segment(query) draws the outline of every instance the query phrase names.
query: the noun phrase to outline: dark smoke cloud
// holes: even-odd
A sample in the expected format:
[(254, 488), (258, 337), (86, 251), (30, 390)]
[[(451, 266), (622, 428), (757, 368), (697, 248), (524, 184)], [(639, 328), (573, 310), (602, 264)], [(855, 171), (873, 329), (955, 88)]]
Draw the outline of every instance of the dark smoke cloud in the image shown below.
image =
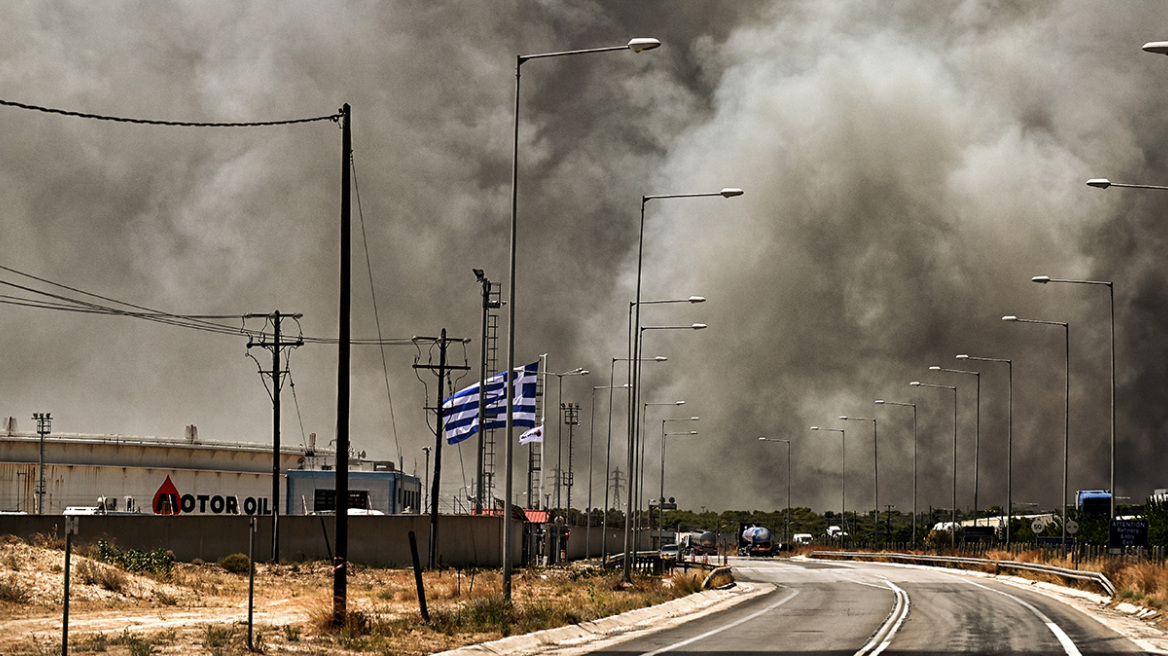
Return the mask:
[[(757, 443), (759, 434), (794, 440), (795, 504), (830, 510), (839, 503), (839, 436), (807, 431), (811, 424), (847, 428), (849, 507), (871, 506), (871, 427), (837, 415), (878, 418), (882, 502), (911, 508), (911, 412), (873, 405), (875, 397), (920, 403), (920, 504), (948, 505), (952, 479), (952, 404), (948, 391), (909, 388), (909, 380), (958, 385), (959, 504), (973, 503), (974, 386), (972, 377), (929, 373), (928, 365), (970, 370), (955, 354), (1014, 358), (1015, 500), (1052, 505), (1060, 500), (1064, 347), (1058, 327), (1002, 324), (1004, 313), (1071, 323), (1071, 488), (1106, 488), (1109, 429), (1108, 319), (1105, 289), (1028, 283), (1032, 275), (1115, 281), (1119, 375), (1120, 494), (1137, 500), (1168, 482), (1158, 471), (1165, 414), (1162, 200), (1152, 192), (1088, 189), (1087, 177), (1164, 183), (1162, 85), (1168, 82), (1168, 61), (1138, 51), (1167, 17), (1161, 3), (1129, 2), (1120, 10), (1090, 2), (930, 2), (251, 3), (14, 3), (0, 30), (0, 98), (95, 113), (199, 121), (263, 120), (328, 115), (351, 103), (359, 196), (354, 325), (359, 336), (374, 336), (370, 277), (385, 337), (479, 335), (479, 298), (472, 267), (506, 283), (515, 55), (661, 38), (660, 50), (529, 62), (522, 72), (517, 361), (548, 353), (552, 372), (586, 366), (591, 376), (564, 379), (564, 399), (587, 406), (625, 347), (641, 195), (746, 188), (743, 198), (653, 201), (647, 208), (644, 299), (708, 297), (705, 304), (645, 306), (645, 325), (709, 323), (705, 332), (647, 332), (645, 350), (671, 359), (645, 368), (644, 401), (685, 398), (684, 410), (649, 409), (649, 496), (655, 495), (662, 418), (701, 415), (699, 436), (669, 436), (667, 493), (689, 507), (770, 509), (785, 504), (782, 446)], [(305, 333), (324, 338), (336, 332), (340, 135), (333, 123), (244, 130), (144, 127), (0, 109), (0, 198), (4, 204), (0, 264), (130, 302), (180, 313), (300, 312)], [(270, 404), (242, 339), (198, 333), (125, 319), (62, 314), (5, 305), (0, 310), (0, 411), (29, 427), (32, 412), (53, 412), (55, 431), (174, 436), (192, 422), (207, 439), (269, 440)], [(417, 382), (410, 346), (387, 350), (391, 414), (378, 350), (359, 346), (354, 353), (353, 437), (356, 448), (420, 471), (437, 381)], [(314, 344), (292, 354), (296, 404), (286, 395), (286, 442), (310, 431), (330, 440), (335, 428), (335, 350)], [(982, 362), (980, 506), (1004, 503), (1005, 367)], [(447, 451), (448, 494), (471, 477), (473, 454)], [(596, 439), (603, 440), (607, 408), (598, 394)], [(624, 407), (618, 401), (613, 425), (623, 441)], [(477, 368), (478, 345), (470, 344), (464, 357)]]

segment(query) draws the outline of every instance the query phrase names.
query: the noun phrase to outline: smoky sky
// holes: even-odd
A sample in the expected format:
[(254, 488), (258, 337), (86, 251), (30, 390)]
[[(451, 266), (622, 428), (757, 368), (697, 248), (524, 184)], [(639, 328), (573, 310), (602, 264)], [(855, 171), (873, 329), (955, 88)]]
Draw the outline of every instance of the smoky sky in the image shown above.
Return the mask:
[[(662, 432), (699, 431), (666, 437), (666, 493), (687, 508), (775, 510), (786, 505), (786, 446), (759, 442), (759, 436), (791, 440), (793, 504), (831, 511), (840, 505), (841, 436), (810, 425), (846, 429), (848, 508), (872, 508), (873, 422), (837, 420), (840, 415), (876, 419), (881, 504), (912, 509), (912, 410), (873, 404), (877, 398), (918, 404), (917, 470), (920, 507), (949, 506), (953, 479), (953, 393), (909, 384), (957, 385), (958, 504), (973, 505), (976, 448), (979, 507), (1005, 504), (1009, 384), (1005, 364), (955, 360), (957, 353), (1012, 360), (1014, 501), (1054, 508), (1060, 501), (1064, 431), (1064, 331), (1060, 326), (1003, 323), (1003, 314), (1070, 324), (1069, 489), (1108, 488), (1110, 456), (1110, 309), (1106, 286), (1030, 282), (1031, 276), (1114, 282), (1117, 368), (1117, 492), (1137, 502), (1168, 482), (1160, 467), (1168, 412), (1164, 192), (1086, 187), (1087, 178), (1166, 185), (1168, 58), (1143, 53), (1140, 45), (1163, 38), (1168, 9), (1155, 2), (661, 2), (209, 2), (9, 3), (0, 31), (0, 99), (94, 114), (195, 122), (251, 122), (328, 116), (346, 102), (353, 106), (354, 336), (398, 339), (441, 334), (473, 341), (450, 350), (451, 362), (478, 370), (481, 297), (472, 269), (507, 285), (516, 55), (624, 44), (633, 37), (659, 37), (660, 49), (527, 61), (521, 70), (515, 361), (521, 365), (547, 353), (550, 372), (586, 367), (590, 375), (549, 380), (547, 468), (556, 460), (556, 404), (579, 402), (583, 421), (575, 429), (573, 506), (585, 506), (590, 437), (597, 504), (603, 491), (609, 373), (627, 350), (629, 304), (635, 292), (640, 197), (744, 188), (742, 198), (661, 199), (646, 204), (643, 300), (706, 297), (706, 303), (643, 305), (644, 326), (708, 324), (706, 331), (646, 330), (644, 351), (670, 360), (643, 366), (643, 401), (687, 403), (646, 412), (648, 497), (658, 493)], [(0, 265), (106, 297), (178, 314), (299, 313), (306, 337), (337, 335), (341, 134), (333, 121), (258, 128), (188, 128), (105, 122), (0, 106)], [(30, 430), (33, 412), (52, 412), (54, 432), (178, 437), (189, 423), (207, 440), (271, 441), (273, 409), (244, 337), (199, 332), (123, 317), (95, 316), (0, 304), (0, 411)], [(437, 378), (413, 366), (438, 357), (427, 345), (353, 349), (353, 448), (423, 475), (424, 446), (431, 446)], [(334, 439), (336, 424), (336, 349), (312, 342), (291, 352), (282, 423), (283, 443)], [(469, 444), (444, 450), (443, 495), (457, 495), (475, 474)], [(624, 473), (626, 408), (619, 395), (613, 409), (614, 460)], [(522, 491), (525, 449), (516, 451), (516, 489)], [(505, 354), (506, 310), (500, 320), (500, 368)], [(455, 388), (475, 382), (470, 372), (452, 376)], [(930, 365), (982, 374), (930, 373)]]

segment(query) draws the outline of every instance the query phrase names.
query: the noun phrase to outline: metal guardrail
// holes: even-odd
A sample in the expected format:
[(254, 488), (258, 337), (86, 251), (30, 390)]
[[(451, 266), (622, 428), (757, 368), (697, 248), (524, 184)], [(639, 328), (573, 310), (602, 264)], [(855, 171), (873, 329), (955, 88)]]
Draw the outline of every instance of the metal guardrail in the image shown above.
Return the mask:
[(1066, 569), (1042, 564), (963, 557), (937, 556), (891, 553), (821, 551), (812, 551), (810, 557), (816, 558), (839, 558), (876, 559), (929, 564), (989, 566), (999, 569), (1023, 570), (1050, 574), (1076, 580), (1090, 581), (1098, 585), (1111, 597), (1116, 596), (1116, 590), (1113, 584), (1103, 573), (1090, 571)]

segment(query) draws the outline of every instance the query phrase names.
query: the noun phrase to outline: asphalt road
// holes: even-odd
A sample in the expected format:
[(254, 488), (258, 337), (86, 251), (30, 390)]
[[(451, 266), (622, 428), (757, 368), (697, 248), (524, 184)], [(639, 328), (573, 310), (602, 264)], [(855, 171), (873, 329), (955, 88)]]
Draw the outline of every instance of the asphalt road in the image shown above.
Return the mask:
[(884, 564), (735, 559), (732, 563), (738, 581), (775, 585), (775, 589), (722, 612), (710, 614), (671, 628), (635, 637), (587, 653), (653, 656), (657, 654), (825, 654), (842, 655), (911, 654), (1034, 654), (1053, 655), (1142, 653), (1135, 644), (1081, 611), (1041, 594), (990, 580), (959, 575), (940, 570), (889, 566)]

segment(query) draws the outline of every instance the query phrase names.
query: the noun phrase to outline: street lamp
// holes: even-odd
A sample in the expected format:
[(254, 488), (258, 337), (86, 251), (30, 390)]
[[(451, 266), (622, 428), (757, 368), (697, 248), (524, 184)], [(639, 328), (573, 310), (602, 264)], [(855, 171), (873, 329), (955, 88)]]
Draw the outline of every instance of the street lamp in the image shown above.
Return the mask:
[(1062, 487), (1062, 543), (1065, 556), (1068, 547), (1066, 540), (1068, 471), (1069, 459), (1069, 323), (1065, 322), (1041, 320), (1021, 319), (1013, 315), (1002, 316), (1002, 321), (1063, 326), (1065, 333), (1065, 401), (1064, 424), (1064, 449)]
[(633, 345), (633, 354), (630, 363), (630, 394), (628, 444), (628, 466), (630, 485), (626, 509), (624, 543), (623, 582), (631, 582), (632, 564), (630, 555), (632, 547), (632, 533), (633, 489), (632, 485), (635, 469), (635, 459), (637, 440), (637, 405), (634, 401), (639, 399), (639, 384), (640, 346), (645, 330), (698, 330), (706, 328), (706, 324), (696, 323), (686, 326), (639, 326), (640, 284), (640, 264), (638, 268), (637, 302), (637, 330)]
[(878, 472), (877, 430), (877, 420), (874, 418), (840, 416), (838, 419), (843, 420), (872, 421), (873, 425), (874, 461), (874, 500), (875, 508), (874, 541), (879, 543), (879, 509), (878, 484), (879, 479)]
[(683, 434), (696, 435), (697, 431), (665, 433), (665, 426), (667, 422), (686, 421), (699, 421), (700, 417), (694, 416), (685, 418), (668, 418), (662, 420), (661, 459), (660, 487), (659, 506), (659, 531), (663, 531), (663, 513), (664, 509), (662, 505), (665, 499), (664, 489), (665, 473), (665, 441), (666, 436)]
[(951, 546), (956, 548), (956, 538), (957, 524), (956, 519), (957, 497), (957, 386), (939, 385), (924, 383), (917, 381), (911, 381), (910, 386), (939, 388), (952, 390), (954, 403), (953, 422), (953, 473), (952, 496), (951, 523), (950, 529), (951, 537)]
[(505, 454), (505, 471), (504, 514), (501, 545), (503, 553), (502, 582), (502, 592), (505, 602), (510, 606), (511, 598), (512, 560), (510, 530), (512, 509), (513, 479), (512, 469), (513, 461), (512, 435), (513, 429), (513, 404), (510, 377), (515, 375), (516, 261), (518, 178), (519, 123), (521, 66), (528, 60), (582, 54), (598, 53), (628, 49), (636, 53), (660, 47), (660, 41), (650, 38), (634, 38), (624, 46), (565, 51), (516, 56), (516, 69), (511, 214), (509, 247), (508, 316), (507, 379), (505, 386), (506, 410), (504, 450)]
[[(830, 428), (815, 426), (811, 426), (810, 430), (817, 431), (821, 430), (833, 432), (839, 432), (841, 435), (841, 488), (841, 531), (845, 534), (847, 533), (846, 516), (846, 434), (845, 429)], [(845, 537), (841, 535), (841, 540)]]
[[(592, 494), (594, 478), (593, 473), (594, 452), (595, 405), (596, 391), (602, 389), (609, 389), (609, 417), (611, 417), (612, 390), (614, 386), (612, 384), (605, 386), (593, 386), (592, 391), (589, 428), (590, 426), (589, 443), (588, 472), (588, 498), (587, 503), (588, 509), (586, 513), (587, 521), (585, 535), (585, 559), (590, 558), (590, 531), (592, 522), (593, 502)], [(606, 507), (603, 513), (607, 513), (607, 459), (606, 462), (605, 480), (606, 490)], [(602, 529), (602, 543), (604, 538), (603, 527)], [(621, 388), (628, 387), (624, 383)]]
[(1106, 189), (1110, 187), (1131, 188), (1157, 190), (1168, 190), (1168, 186), (1164, 186), (1137, 184), (1129, 184), (1115, 183), (1105, 178), (1096, 178), (1087, 180), (1086, 184), (1089, 186), (1102, 189)]
[(1045, 276), (1034, 276), (1031, 281), (1044, 284), (1049, 282), (1094, 285), (1102, 285), (1107, 287), (1110, 299), (1110, 330), (1111, 352), (1111, 395), (1110, 408), (1111, 418), (1110, 455), (1110, 519), (1115, 520), (1116, 505), (1115, 501), (1117, 493), (1115, 477), (1116, 469), (1116, 372), (1115, 329), (1115, 311), (1113, 282), (1103, 281), (1068, 279), (1056, 279)]
[(544, 372), (543, 376), (556, 376), (558, 380), (557, 405), (561, 406), (560, 419), (557, 423), (557, 455), (555, 499), (556, 507), (561, 509), (561, 489), (564, 479), (562, 468), (562, 459), (563, 441), (562, 430), (564, 419), (562, 396), (562, 381), (565, 376), (580, 376), (589, 375), (589, 371), (581, 367), (576, 368), (562, 373)]
[[(609, 488), (608, 477), (611, 470), (612, 435), (613, 390), (617, 388), (628, 388), (632, 387), (627, 383), (615, 387), (614, 380), (616, 361), (629, 361), (631, 358), (619, 358), (613, 357), (610, 368), (609, 403), (605, 473), (605, 504), (602, 523), (603, 546), (602, 550), (607, 556), (607, 512), (610, 508), (608, 492)], [(664, 362), (669, 359), (664, 356), (657, 356), (653, 358), (646, 358), (645, 361), (656, 362)]]
[(769, 438), (765, 436), (759, 436), (758, 441), (785, 443), (787, 446), (787, 506), (785, 536), (784, 540), (789, 546), (791, 543), (791, 440), (787, 439), (781, 439)]
[[(639, 325), (639, 310), (642, 305), (673, 304), (682, 303), (696, 304), (706, 302), (706, 297), (692, 295), (683, 299), (673, 299), (642, 301), (638, 300), (631, 301), (629, 305), (628, 344), (628, 357), (618, 359), (628, 363), (628, 375), (629, 385), (628, 400), (629, 404), (628, 425), (628, 440), (630, 445), (639, 443), (640, 441), (634, 408), (638, 407), (639, 391), (635, 386), (635, 381), (639, 378), (641, 362), (651, 360), (640, 356), (637, 340), (639, 333), (636, 329)], [(635, 479), (630, 472), (630, 483)], [(617, 359), (614, 357), (614, 367)]]
[[(631, 322), (631, 337), (633, 341), (631, 345), (629, 381), (630, 385), (629, 405), (630, 413), (628, 428), (628, 440), (630, 445), (636, 444), (638, 427), (633, 409), (638, 407), (639, 397), (639, 368), (641, 327), (639, 318), (641, 299), (644, 241), (645, 206), (651, 200), (710, 197), (718, 196), (728, 198), (739, 196), (745, 193), (739, 188), (724, 188), (719, 192), (704, 193), (643, 195), (641, 199), (638, 244), (637, 277), (633, 318)], [(631, 566), (627, 557), (629, 547), (627, 530), (625, 547), (626, 555), (624, 581), (631, 582)]]
[(1005, 533), (1005, 541), (1008, 548), (1011, 541), (1011, 534), (1010, 523), (1012, 519), (1012, 436), (1013, 410), (1012, 383), (1012, 361), (1008, 359), (985, 357), (977, 357), (964, 354), (958, 354), (955, 359), (1006, 363), (1008, 368), (1008, 430), (1007, 441), (1008, 445), (1007, 462), (1007, 515)]
[(917, 404), (911, 403), (890, 401), (878, 399), (873, 402), (882, 405), (893, 405), (913, 408), (913, 482), (912, 486), (913, 492), (913, 520), (912, 541), (915, 549), (917, 541)]
[(974, 525), (977, 526), (979, 503), (979, 472), (980, 450), (980, 372), (961, 370), (943, 368), (939, 366), (931, 366), (928, 368), (932, 371), (974, 376), (976, 381), (975, 410), (975, 437), (974, 498), (973, 509)]
[[(645, 488), (645, 468), (647, 439), (642, 438), (638, 445), (635, 469), (635, 475), (630, 475), (630, 495), (633, 495), (635, 489), (635, 506), (639, 514), (641, 511)], [(666, 402), (647, 402), (643, 404), (640, 415), (643, 425), (647, 420), (647, 411), (649, 406), (680, 406), (685, 404), (685, 400)], [(640, 544), (641, 516), (638, 516), (638, 521), (634, 528), (633, 541), (635, 553), (635, 546)], [(632, 486), (632, 481), (636, 481), (636, 487)], [(642, 425), (641, 436), (645, 432)], [(651, 517), (649, 524), (651, 529)]]
[[(664, 493), (665, 461), (665, 447), (666, 437), (680, 435), (697, 435), (699, 431), (664, 432), (663, 429), (661, 444), (661, 469), (660, 496), (658, 500), (658, 513), (659, 517), (658, 530), (659, 545), (665, 544), (663, 535), (664, 527), (664, 514), (666, 499)], [(693, 417), (692, 421), (699, 418)]]

